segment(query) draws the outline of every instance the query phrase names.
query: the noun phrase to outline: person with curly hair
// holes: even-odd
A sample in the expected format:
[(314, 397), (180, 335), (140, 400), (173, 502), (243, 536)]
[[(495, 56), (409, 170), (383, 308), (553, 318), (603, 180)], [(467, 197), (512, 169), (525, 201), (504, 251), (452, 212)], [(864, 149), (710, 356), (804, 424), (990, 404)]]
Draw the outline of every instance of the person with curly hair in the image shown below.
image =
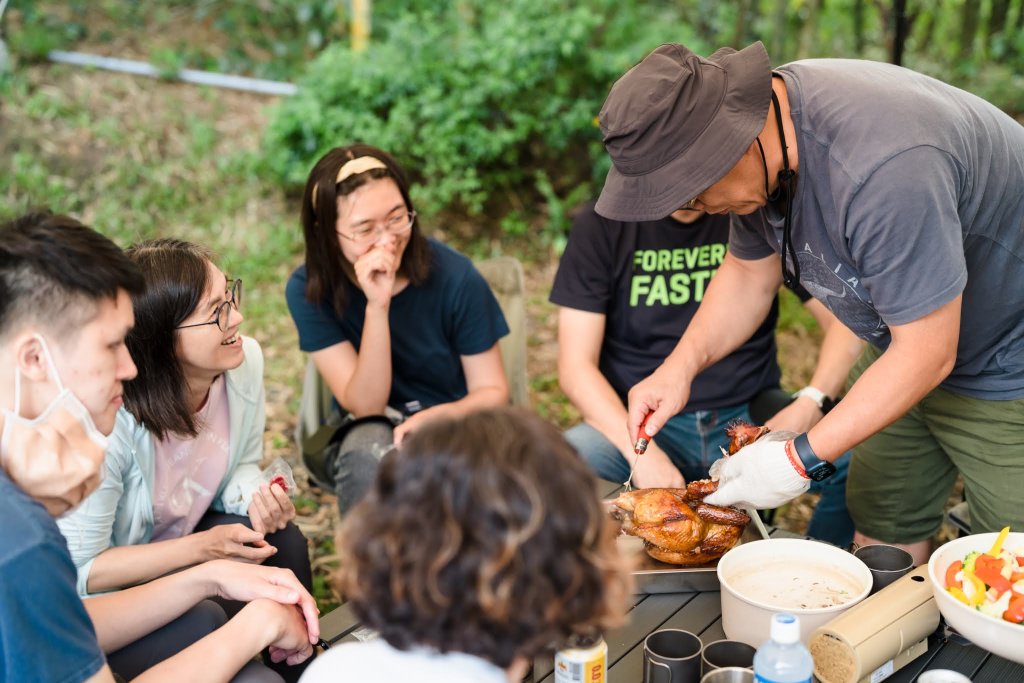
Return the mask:
[(632, 584), (628, 565), (615, 548), (615, 528), (596, 493), (595, 479), (584, 462), (553, 426), (533, 415), (514, 408), (496, 408), (470, 414), (464, 418), (435, 420), (412, 433), (399, 449), (384, 456), (370, 492), (346, 516), (338, 535), (338, 553), (344, 560), (336, 576), (336, 586), (347, 598), (363, 624), (381, 633), (376, 641), (346, 644), (329, 650), (309, 667), (301, 680), (305, 683), (333, 681), (342, 670), (347, 681), (414, 679), (420, 683), (504, 683), (521, 680), (534, 656), (577, 637), (593, 637), (623, 621)]

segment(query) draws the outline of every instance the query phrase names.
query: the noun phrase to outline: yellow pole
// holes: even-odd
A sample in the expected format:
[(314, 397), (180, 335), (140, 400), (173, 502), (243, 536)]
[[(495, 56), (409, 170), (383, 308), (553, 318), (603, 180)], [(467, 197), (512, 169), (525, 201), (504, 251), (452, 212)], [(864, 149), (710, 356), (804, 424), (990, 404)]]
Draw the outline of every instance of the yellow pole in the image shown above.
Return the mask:
[(351, 43), (352, 50), (357, 53), (365, 51), (368, 44), (371, 31), (371, 10), (372, 0), (352, 0)]

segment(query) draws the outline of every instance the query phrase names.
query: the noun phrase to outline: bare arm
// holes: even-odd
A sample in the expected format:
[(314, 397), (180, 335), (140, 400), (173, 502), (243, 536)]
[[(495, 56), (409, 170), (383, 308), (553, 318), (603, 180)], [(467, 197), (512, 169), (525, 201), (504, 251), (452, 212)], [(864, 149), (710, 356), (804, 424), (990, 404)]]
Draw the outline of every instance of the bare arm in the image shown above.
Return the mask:
[[(277, 551), (263, 540), (263, 535), (240, 524), (218, 526), (206, 531), (190, 534), (182, 538), (143, 544), (111, 547), (96, 556), (89, 571), (88, 580), (88, 591), (92, 593), (118, 589), (143, 583), (185, 567), (189, 567), (211, 559), (232, 558), (250, 562), (261, 562)], [(258, 547), (251, 547), (245, 544), (252, 544)]]
[(749, 338), (766, 317), (782, 281), (776, 254), (757, 260), (741, 260), (727, 253), (721, 266), (713, 277), (699, 308), (677, 346), (655, 373), (634, 387), (629, 393), (629, 433), (635, 433), (645, 415), (655, 413), (649, 418), (647, 432), (652, 435), (686, 405), (692, 380), (699, 372), (732, 352)]
[(228, 599), (247, 601), (265, 598), (290, 606), (298, 606), (305, 616), (309, 631), (308, 638), (313, 643), (319, 634), (318, 613), (313, 599), (288, 569), (254, 566), (226, 560), (210, 562), (160, 578), (143, 585), (86, 599), (83, 603), (95, 627), (99, 644), (103, 652), (111, 652), (148, 634), (178, 617), (203, 599), (216, 596)]
[(133, 680), (142, 683), (161, 681), (179, 681), (198, 680), (228, 683), (258, 653), (267, 647), (279, 647), (288, 651), (301, 652), (289, 658), (290, 664), (306, 660), (312, 653), (312, 644), (303, 641), (304, 625), (295, 607), (261, 599), (248, 604), (225, 625), (176, 655), (160, 663)]
[(166, 576), (141, 586), (96, 596), (82, 601), (96, 629), (98, 642), (103, 652), (112, 652), (142, 637), (173, 620), (202, 600), (214, 593), (203, 569), (196, 567)]
[[(561, 306), (558, 321), (558, 374), (561, 387), (575, 407), (580, 411), (585, 421), (596, 429), (618, 449), (632, 466), (636, 456), (634, 450), (635, 434), (632, 439), (626, 427), (627, 411), (617, 393), (599, 369), (599, 360), (606, 322), (606, 315)], [(685, 481), (666, 453), (652, 440), (634, 474), (637, 487), (683, 487)]]
[[(848, 374), (865, 344), (844, 325), (823, 304), (811, 298), (805, 305), (814, 316), (825, 333), (810, 385), (833, 397), (839, 396), (845, 387)], [(767, 421), (766, 425), (771, 429), (806, 432), (823, 418), (823, 414), (814, 401), (807, 397), (800, 397)]]
[[(248, 604), (225, 625), (174, 656), (147, 670), (133, 680), (145, 683), (197, 680), (213, 683), (228, 682), (264, 648), (278, 646), (292, 654), (291, 659), (296, 663), (305, 660), (312, 652), (312, 644), (302, 642), (303, 630), (300, 618), (293, 607), (262, 599)], [(114, 678), (107, 664), (99, 672), (89, 679), (89, 683), (113, 683)], [(303, 646), (301, 654), (298, 645)]]
[(895, 421), (945, 378), (954, 366), (959, 336), (961, 297), (957, 298), (924, 317), (906, 324), (890, 326), (892, 340), (888, 348), (861, 376), (838, 405), (807, 434), (813, 451), (821, 458), (832, 461), (851, 448)]
[(341, 406), (357, 417), (383, 413), (390, 393), (392, 381), (390, 327), (387, 307), (383, 309), (367, 304), (359, 353), (351, 342), (345, 341), (310, 354), (317, 368)]
[(479, 409), (507, 404), (509, 399), (509, 391), (499, 346), (497, 341), (491, 348), (479, 354), (465, 355), (460, 357), (467, 384), (467, 395), (459, 400), (430, 407), (413, 415), (395, 429), (395, 442), (399, 444), (406, 435), (428, 421), (442, 417), (457, 417)]

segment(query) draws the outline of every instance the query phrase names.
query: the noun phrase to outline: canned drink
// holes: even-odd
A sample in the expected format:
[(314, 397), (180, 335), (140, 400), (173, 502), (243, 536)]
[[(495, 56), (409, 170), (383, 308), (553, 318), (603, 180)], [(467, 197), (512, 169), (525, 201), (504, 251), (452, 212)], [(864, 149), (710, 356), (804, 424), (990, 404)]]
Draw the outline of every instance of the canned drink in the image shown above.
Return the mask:
[(599, 638), (595, 641), (578, 642), (567, 648), (557, 651), (555, 656), (554, 673), (555, 683), (606, 683), (606, 669), (608, 648), (603, 638)]

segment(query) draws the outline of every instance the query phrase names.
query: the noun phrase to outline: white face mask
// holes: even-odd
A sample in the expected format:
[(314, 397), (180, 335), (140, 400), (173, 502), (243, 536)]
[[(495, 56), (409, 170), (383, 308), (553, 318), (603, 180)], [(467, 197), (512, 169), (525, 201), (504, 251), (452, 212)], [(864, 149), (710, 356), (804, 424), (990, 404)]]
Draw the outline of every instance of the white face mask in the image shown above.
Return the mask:
[(44, 339), (37, 334), (48, 368), (60, 392), (38, 417), (29, 420), (20, 415), (21, 370), (16, 368), (14, 410), (3, 410), (4, 422), (0, 445), (0, 465), (20, 488), (44, 505), (50, 514), (56, 517), (66, 513), (75, 507), (100, 484), (103, 461), (108, 440), (96, 427), (87, 409), (75, 395), (63, 385)]

